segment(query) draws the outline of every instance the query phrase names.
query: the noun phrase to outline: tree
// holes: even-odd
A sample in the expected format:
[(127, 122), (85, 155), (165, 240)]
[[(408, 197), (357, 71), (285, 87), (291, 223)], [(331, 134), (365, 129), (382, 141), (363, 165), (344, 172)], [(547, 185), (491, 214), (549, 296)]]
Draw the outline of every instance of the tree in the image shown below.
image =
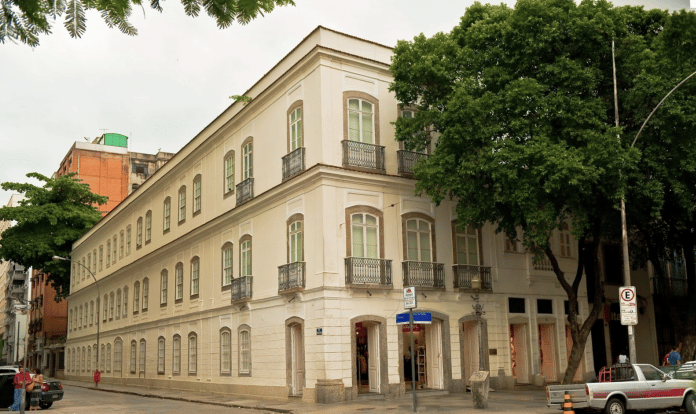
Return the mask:
[(41, 187), (30, 184), (5, 182), (1, 188), (24, 194), (26, 198), (16, 207), (0, 207), (0, 220), (16, 221), (16, 225), (9, 228), (2, 233), (0, 241), (0, 257), (5, 260), (11, 260), (25, 266), (31, 266), (36, 269), (41, 269), (49, 274), (48, 280), (57, 293), (57, 300), (68, 296), (70, 287), (70, 262), (51, 260), (54, 255), (69, 257), (72, 250), (72, 244), (101, 219), (101, 214), (93, 205), (104, 205), (108, 198), (91, 193), (89, 186), (73, 178), (74, 174), (69, 174), (56, 178), (49, 178), (37, 173), (30, 173), (26, 175), (46, 183)]
[[(137, 30), (128, 20), (132, 12), (132, 6), (139, 6), (144, 8), (142, 0), (0, 0), (0, 44), (6, 40), (17, 41), (33, 46), (39, 46), (39, 34), (50, 34), (52, 26), (50, 19), (54, 21), (65, 13), (64, 25), (72, 38), (79, 38), (86, 32), (86, 21), (85, 12), (90, 9), (98, 10), (105, 23), (111, 28), (115, 27), (127, 35), (137, 35)], [(209, 16), (213, 18), (221, 29), (227, 28), (234, 22), (244, 25), (256, 18), (270, 12), (277, 6), (295, 5), (293, 0), (181, 0), (187, 15), (197, 17), (202, 7)], [(149, 0), (151, 8), (159, 12), (163, 10), (160, 0)]]
[[(458, 220), (480, 226), (489, 221), (512, 239), (520, 238), (526, 248), (535, 253), (535, 261), (546, 257), (569, 300), (568, 318), (573, 344), (563, 383), (570, 383), (580, 362), (591, 327), (600, 316), (605, 299), (602, 278), (595, 277), (593, 304), (585, 321), (578, 319), (578, 294), (586, 264), (598, 270), (598, 252), (601, 241), (620, 239), (619, 199), (627, 193), (627, 183), (641, 181), (640, 152), (619, 138), (623, 128), (615, 128), (612, 64), (612, 38), (617, 41), (617, 76), (629, 90), (638, 71), (634, 65), (643, 62), (669, 16), (668, 12), (631, 7), (615, 8), (607, 1), (519, 0), (514, 7), (473, 4), (450, 33), (439, 33), (429, 39), (420, 34), (410, 42), (398, 41), (390, 68), (395, 79), (389, 87), (403, 105), (416, 107), (416, 117), (396, 121), (396, 136), (409, 149), (420, 150), (436, 136), (434, 152), (415, 167), (416, 191), (430, 196), (437, 204), (448, 197), (457, 201)], [(576, 272), (564, 274), (549, 241), (554, 231), (568, 224), (579, 245)], [(663, 196), (657, 183), (647, 183), (641, 194), (651, 206), (661, 206)]]

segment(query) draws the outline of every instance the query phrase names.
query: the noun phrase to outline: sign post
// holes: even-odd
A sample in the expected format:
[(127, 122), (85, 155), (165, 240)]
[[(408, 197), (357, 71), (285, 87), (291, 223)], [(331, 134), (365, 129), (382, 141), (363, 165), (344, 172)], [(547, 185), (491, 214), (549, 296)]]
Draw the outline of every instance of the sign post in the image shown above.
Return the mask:
[(406, 287), (404, 290), (404, 308), (409, 310), (409, 321), (411, 344), (410, 348), (411, 360), (411, 379), (413, 398), (413, 412), (417, 412), (417, 398), (416, 383), (414, 375), (416, 375), (415, 359), (414, 352), (414, 314), (413, 309), (417, 307), (417, 299), (415, 287)]
[(635, 340), (634, 325), (638, 325), (637, 301), (636, 294), (636, 290), (634, 286), (624, 286), (619, 288), (619, 289), (621, 324), (627, 326), (629, 341), (629, 347), (630, 363), (637, 363), (635, 345)]

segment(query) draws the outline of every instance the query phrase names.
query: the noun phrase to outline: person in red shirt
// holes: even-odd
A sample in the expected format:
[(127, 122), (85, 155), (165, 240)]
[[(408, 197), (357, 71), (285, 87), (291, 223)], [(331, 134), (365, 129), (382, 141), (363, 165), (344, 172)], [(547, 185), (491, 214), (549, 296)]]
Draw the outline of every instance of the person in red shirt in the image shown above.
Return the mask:
[(32, 379), (30, 373), (24, 373), (23, 367), (19, 367), (19, 372), (15, 375), (13, 379), (14, 389), (14, 402), (8, 409), (11, 411), (19, 411), (21, 406), (22, 400), (22, 392), (25, 385), (31, 383)]

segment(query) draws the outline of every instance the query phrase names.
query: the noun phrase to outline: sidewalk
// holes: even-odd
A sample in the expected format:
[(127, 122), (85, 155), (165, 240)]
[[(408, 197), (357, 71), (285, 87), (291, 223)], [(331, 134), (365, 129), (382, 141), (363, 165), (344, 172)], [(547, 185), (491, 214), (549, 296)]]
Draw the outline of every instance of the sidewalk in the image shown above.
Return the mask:
[[(224, 395), (187, 391), (104, 384), (100, 384), (96, 389), (92, 383), (70, 380), (62, 380), (63, 385), (92, 389), (96, 392), (111, 392), (135, 395), (152, 398), (159, 398), (215, 405), (236, 408), (245, 408), (257, 410), (261, 413), (328, 414), (367, 412), (371, 414), (402, 413), (413, 412), (412, 393), (407, 393), (403, 398), (390, 400), (369, 396), (352, 401), (332, 404), (318, 404), (305, 402), (299, 399), (278, 399), (239, 395)], [(485, 410), (474, 410), (471, 394), (452, 394), (442, 391), (423, 390), (418, 392), (418, 412), (438, 413), (443, 412), (458, 412), (479, 413), (483, 412), (556, 414), (558, 410), (547, 408), (544, 389), (531, 386), (527, 387), (518, 387), (513, 391), (490, 392), (489, 407)]]

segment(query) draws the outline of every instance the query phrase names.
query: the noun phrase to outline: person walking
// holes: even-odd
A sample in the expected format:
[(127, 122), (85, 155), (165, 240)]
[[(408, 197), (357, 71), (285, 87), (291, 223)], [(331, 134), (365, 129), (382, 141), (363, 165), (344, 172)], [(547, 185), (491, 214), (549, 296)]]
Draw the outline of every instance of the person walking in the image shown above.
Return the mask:
[(33, 391), (31, 392), (31, 396), (30, 411), (38, 411), (40, 403), (42, 394), (42, 387), (44, 380), (42, 373), (41, 375), (41, 370), (37, 368), (34, 372), (33, 383)]
[(675, 365), (679, 365), (682, 363), (681, 358), (681, 356), (676, 346), (674, 346), (668, 356), (668, 360), (670, 365), (674, 366)]
[(14, 400), (13, 404), (7, 410), (14, 411), (19, 411), (22, 403), (22, 398), (23, 386), (32, 382), (32, 379), (29, 373), (24, 373), (23, 367), (19, 367), (19, 372), (15, 375), (13, 379), (14, 389)]

